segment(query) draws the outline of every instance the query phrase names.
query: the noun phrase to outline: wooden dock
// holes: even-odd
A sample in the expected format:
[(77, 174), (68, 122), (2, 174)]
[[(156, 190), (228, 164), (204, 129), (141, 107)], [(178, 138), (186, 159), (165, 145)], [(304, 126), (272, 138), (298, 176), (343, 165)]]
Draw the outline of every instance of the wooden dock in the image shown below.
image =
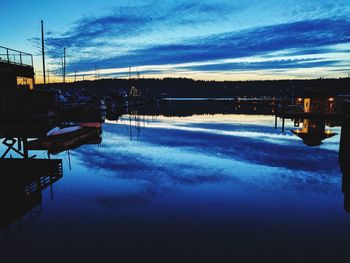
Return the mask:
[(24, 224), (24, 219), (31, 220), (40, 213), (41, 209), (42, 195), (41, 191), (50, 186), (61, 178), (63, 177), (62, 160), (52, 159), (37, 159), (8, 158), (4, 159), (0, 159), (0, 163), (2, 171), (0, 179), (2, 187), (0, 194), (0, 205), (1, 209), (0, 226), (0, 231), (4, 228), (8, 228), (13, 223), (19, 220)]
[(292, 120), (301, 119), (319, 119), (330, 120), (339, 121), (343, 119), (344, 118), (344, 114), (340, 113), (314, 113), (294, 112), (277, 112), (276, 115), (278, 117), (288, 119), (294, 119)]

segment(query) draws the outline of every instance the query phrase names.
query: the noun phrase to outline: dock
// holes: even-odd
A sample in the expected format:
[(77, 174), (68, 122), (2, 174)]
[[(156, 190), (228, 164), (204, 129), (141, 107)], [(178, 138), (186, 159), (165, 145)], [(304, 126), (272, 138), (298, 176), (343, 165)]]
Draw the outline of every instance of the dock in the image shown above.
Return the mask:
[(21, 225), (28, 221), (32, 221), (37, 216), (41, 213), (42, 191), (56, 182), (63, 177), (62, 160), (32, 159), (25, 159), (8, 158), (4, 159), (0, 159), (0, 164), (3, 170), (2, 175), (0, 179), (2, 184), (2, 191), (0, 191), (0, 206), (2, 210), (0, 221), (0, 231), (5, 228), (9, 228), (10, 225), (17, 222)]

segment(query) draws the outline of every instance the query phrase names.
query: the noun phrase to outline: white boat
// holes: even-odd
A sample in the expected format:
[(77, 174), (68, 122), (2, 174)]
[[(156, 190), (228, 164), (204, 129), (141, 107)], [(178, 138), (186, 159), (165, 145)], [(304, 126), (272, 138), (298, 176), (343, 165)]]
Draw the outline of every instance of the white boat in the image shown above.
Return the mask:
[(47, 132), (47, 136), (50, 136), (61, 135), (69, 133), (82, 129), (82, 127), (80, 126), (71, 126), (69, 127), (63, 127), (65, 128), (55, 127), (53, 128)]

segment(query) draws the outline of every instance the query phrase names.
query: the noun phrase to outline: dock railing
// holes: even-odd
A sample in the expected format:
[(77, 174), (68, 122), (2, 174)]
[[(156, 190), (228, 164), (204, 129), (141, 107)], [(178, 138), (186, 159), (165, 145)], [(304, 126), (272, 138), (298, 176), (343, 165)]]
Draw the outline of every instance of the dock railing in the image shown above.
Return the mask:
[(33, 58), (32, 54), (12, 49), (6, 47), (0, 46), (0, 62), (8, 63), (22, 66), (26, 66), (33, 67)]

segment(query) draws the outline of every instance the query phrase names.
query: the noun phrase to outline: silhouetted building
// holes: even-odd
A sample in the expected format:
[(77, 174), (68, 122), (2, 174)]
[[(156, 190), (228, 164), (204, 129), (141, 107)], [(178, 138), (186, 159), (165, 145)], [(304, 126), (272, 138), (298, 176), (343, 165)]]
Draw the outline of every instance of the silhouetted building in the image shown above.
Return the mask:
[(0, 46), (0, 90), (14, 90), (18, 88), (30, 90), (34, 90), (34, 75), (33, 60), (32, 55), (24, 52)]

